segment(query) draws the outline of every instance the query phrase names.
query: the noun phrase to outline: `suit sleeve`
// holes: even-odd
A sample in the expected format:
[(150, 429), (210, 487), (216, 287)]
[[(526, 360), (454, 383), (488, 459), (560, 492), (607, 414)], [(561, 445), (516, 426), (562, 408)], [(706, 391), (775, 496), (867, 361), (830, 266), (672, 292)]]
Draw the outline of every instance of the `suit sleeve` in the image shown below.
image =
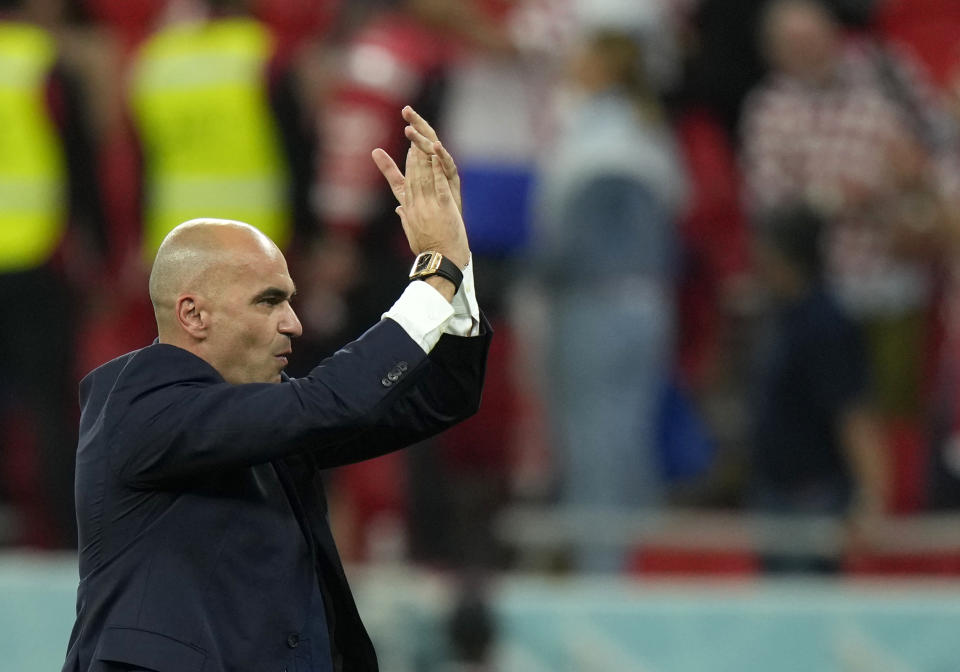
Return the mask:
[(444, 335), (431, 352), (418, 373), (418, 380), (400, 395), (361, 432), (330, 445), (313, 448), (317, 467), (326, 468), (344, 465), (383, 455), (429, 437), (473, 415), (479, 408), (487, 355), (492, 331), (485, 318), (481, 318), (480, 337)]
[[(306, 377), (279, 384), (232, 385), (223, 381), (207, 363), (168, 345), (153, 355), (135, 357), (113, 391), (118, 406), (125, 409), (112, 437), (111, 465), (122, 480), (137, 486), (161, 485), (219, 470), (249, 466), (300, 452), (311, 451), (322, 466), (350, 463), (395, 450), (437, 432), (475, 412), (479, 399), (489, 337), (489, 327), (477, 338), (444, 337), (429, 357), (393, 320), (384, 320), (318, 366)], [(183, 376), (184, 357), (188, 358), (193, 375)]]

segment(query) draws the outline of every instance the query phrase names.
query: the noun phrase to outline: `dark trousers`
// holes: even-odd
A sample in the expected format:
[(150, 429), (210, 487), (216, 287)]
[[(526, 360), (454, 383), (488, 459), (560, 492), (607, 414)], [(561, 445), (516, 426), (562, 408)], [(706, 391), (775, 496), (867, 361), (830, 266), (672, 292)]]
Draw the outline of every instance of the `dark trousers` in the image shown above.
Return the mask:
[[(760, 478), (751, 491), (752, 506), (758, 513), (806, 516), (829, 516), (840, 520), (848, 508), (851, 497), (851, 487), (845, 478), (824, 477), (807, 484), (789, 487)], [(802, 548), (805, 540), (801, 537), (794, 537), (790, 540), (799, 547), (791, 551), (772, 551), (768, 549), (760, 554), (761, 569), (767, 574), (808, 574), (829, 575), (838, 573), (842, 567), (842, 557), (838, 555), (824, 555), (816, 553), (812, 543), (809, 549)], [(784, 541), (784, 531), (772, 527), (761, 530), (761, 534), (772, 541)]]

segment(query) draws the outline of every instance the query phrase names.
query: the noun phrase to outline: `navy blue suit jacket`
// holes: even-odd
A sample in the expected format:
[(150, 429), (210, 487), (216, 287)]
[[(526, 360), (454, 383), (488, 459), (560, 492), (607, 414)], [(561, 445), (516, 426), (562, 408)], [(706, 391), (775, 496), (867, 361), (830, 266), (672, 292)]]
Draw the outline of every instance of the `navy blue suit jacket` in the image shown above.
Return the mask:
[(144, 669), (159, 672), (194, 672), (327, 670), (332, 662), (298, 659), (298, 638), (305, 632), (312, 586), (319, 578), (333, 656), (332, 669), (363, 672), (377, 670), (375, 653), (358, 614), (329, 530), (320, 470), (372, 458), (423, 439), (473, 414), (479, 403), (490, 336), (489, 325), (483, 319), (479, 338), (444, 336), (428, 357), (394, 321), (385, 319), (305, 376), (276, 384), (230, 385), (204, 360), (172, 345), (154, 344), (100, 366), (81, 382), (82, 413), (77, 458), (76, 489), (80, 550), (76, 619), (63, 672), (100, 672)]

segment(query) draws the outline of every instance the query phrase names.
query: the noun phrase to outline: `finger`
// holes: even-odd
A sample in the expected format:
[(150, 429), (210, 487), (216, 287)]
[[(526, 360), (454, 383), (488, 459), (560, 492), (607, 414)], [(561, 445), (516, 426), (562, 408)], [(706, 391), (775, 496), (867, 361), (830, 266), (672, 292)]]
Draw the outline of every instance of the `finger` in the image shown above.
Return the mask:
[(376, 165), (387, 181), (395, 197), (399, 203), (403, 204), (405, 179), (399, 168), (392, 158), (382, 148), (375, 148), (372, 153), (372, 157)]
[(434, 154), (435, 152), (434, 147), (435, 141), (427, 137), (418, 131), (412, 126), (407, 125), (404, 129), (405, 137), (418, 147), (422, 151), (428, 154)]
[(436, 193), (432, 169), (432, 163), (431, 156), (423, 152), (414, 146), (413, 150), (415, 161), (418, 167), (418, 173), (417, 178), (420, 191), (418, 195), (422, 194), (425, 199), (434, 199)]
[(449, 183), (450, 191), (459, 211), (463, 212), (461, 189), (461, 184), (458, 170), (453, 158), (440, 141), (434, 143), (435, 156), (437, 157), (437, 162), (441, 165), (443, 172)]
[(459, 179), (458, 170), (453, 158), (440, 141), (436, 141), (432, 145), (433, 152), (438, 156), (445, 175), (451, 181)]
[(440, 161), (435, 159), (431, 162), (431, 166), (434, 189), (438, 201), (442, 204), (446, 204), (452, 197), (452, 193), (448, 179), (444, 172)]
[(419, 172), (418, 166), (414, 154), (414, 147), (411, 145), (408, 149), (405, 164), (405, 174), (404, 199), (401, 204), (409, 208), (413, 208), (414, 204), (421, 195), (421, 191), (418, 178)]
[(457, 167), (453, 158), (440, 141), (431, 141), (411, 126), (407, 126), (404, 130), (406, 137), (419, 149), (427, 154), (439, 157), (443, 171), (447, 178), (453, 185), (454, 192), (459, 189), (459, 176)]
[(416, 130), (429, 139), (435, 141), (438, 139), (437, 133), (429, 123), (415, 111), (410, 105), (403, 107), (402, 114), (403, 119), (411, 124)]

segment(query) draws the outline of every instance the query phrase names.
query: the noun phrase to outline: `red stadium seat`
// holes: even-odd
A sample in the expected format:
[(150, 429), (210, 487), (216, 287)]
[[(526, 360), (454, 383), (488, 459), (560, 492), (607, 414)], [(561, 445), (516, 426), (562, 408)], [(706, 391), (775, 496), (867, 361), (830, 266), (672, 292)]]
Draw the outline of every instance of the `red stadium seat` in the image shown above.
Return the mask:
[(863, 554), (847, 559), (844, 564), (845, 572), (850, 575), (866, 577), (875, 576), (960, 576), (960, 550), (952, 551), (929, 552), (912, 554)]
[(638, 549), (629, 562), (627, 570), (629, 574), (647, 576), (653, 575), (666, 576), (700, 576), (740, 578), (754, 577), (759, 573), (760, 565), (758, 557), (751, 551), (738, 549), (725, 550), (676, 548), (651, 544)]

